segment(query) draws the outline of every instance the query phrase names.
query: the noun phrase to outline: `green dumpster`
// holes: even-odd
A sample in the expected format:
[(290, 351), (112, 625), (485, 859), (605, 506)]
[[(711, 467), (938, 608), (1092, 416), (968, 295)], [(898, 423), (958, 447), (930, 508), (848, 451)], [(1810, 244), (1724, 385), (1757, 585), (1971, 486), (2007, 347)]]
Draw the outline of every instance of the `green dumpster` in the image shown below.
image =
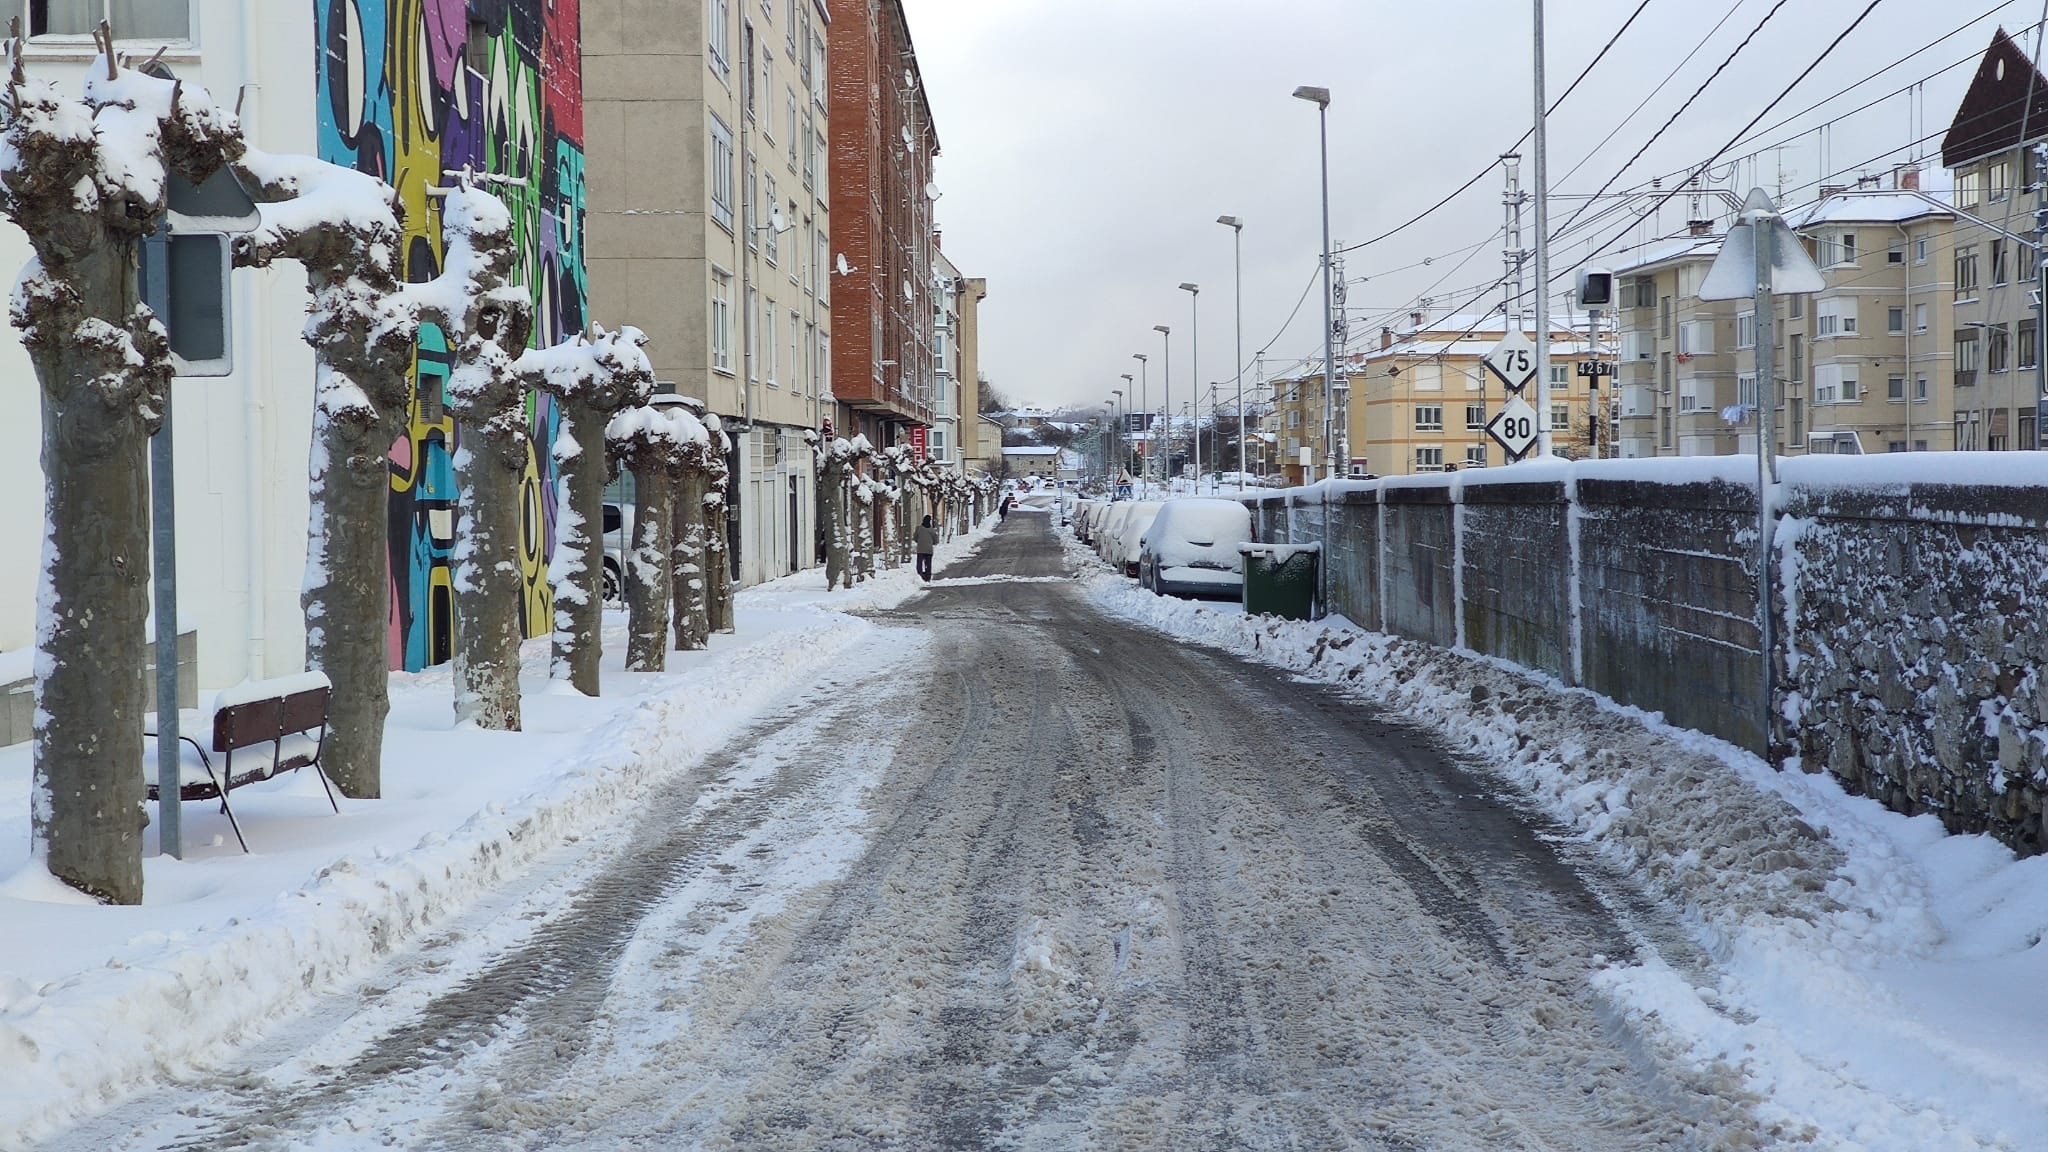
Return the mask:
[(1247, 614), (1272, 615), (1287, 619), (1306, 620), (1315, 618), (1319, 583), (1320, 544), (1245, 543), (1238, 546), (1243, 562), (1243, 606)]

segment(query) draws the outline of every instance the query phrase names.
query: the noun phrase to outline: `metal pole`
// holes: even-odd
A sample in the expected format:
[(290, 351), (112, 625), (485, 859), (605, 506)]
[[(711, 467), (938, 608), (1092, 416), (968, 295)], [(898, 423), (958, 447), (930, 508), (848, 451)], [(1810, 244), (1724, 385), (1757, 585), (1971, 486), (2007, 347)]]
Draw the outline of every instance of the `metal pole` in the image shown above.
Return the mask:
[[(1139, 488), (1139, 499), (1149, 498), (1149, 483), (1152, 460), (1151, 459), (1149, 427), (1141, 430), (1146, 434), (1140, 439), (1145, 448), (1145, 454), (1140, 463)], [(1148, 404), (1147, 357), (1143, 354), (1134, 354), (1134, 358), (1140, 362), (1138, 406), (1138, 411), (1145, 415), (1149, 426), (1150, 412)]]
[(1755, 284), (1754, 295), (1757, 383), (1757, 403), (1759, 414), (1757, 449), (1758, 480), (1757, 487), (1759, 535), (1757, 564), (1760, 662), (1762, 670), (1762, 734), (1766, 759), (1770, 756), (1775, 675), (1773, 634), (1775, 621), (1774, 526), (1771, 498), (1777, 479), (1775, 460), (1775, 411), (1778, 395), (1774, 358), (1775, 324), (1771, 295), (1772, 268), (1779, 229), (1778, 217), (1773, 213), (1753, 212), (1752, 231), (1755, 255)]
[(1325, 357), (1323, 371), (1324, 457), (1324, 479), (1336, 475), (1334, 424), (1334, 303), (1331, 254), (1327, 136), (1327, 100), (1319, 103), (1319, 127), (1322, 197), (1322, 255), (1325, 321), (1324, 326)]
[[(2044, 400), (2048, 400), (2048, 350), (2048, 247), (2036, 247), (2036, 290), (2034, 294), (2034, 312), (2036, 320), (2036, 357), (2035, 441), (2029, 448), (2038, 450), (2048, 441), (2042, 423)], [(2048, 145), (2036, 144), (2034, 150), (2036, 161), (2037, 223), (2036, 234), (2041, 241), (2048, 241)], [(1909, 391), (1908, 408), (1910, 413), (1914, 392)], [(1915, 388), (1909, 365), (1909, 389)]]
[(1163, 359), (1162, 405), (1160, 412), (1162, 421), (1161, 481), (1163, 490), (1170, 495), (1172, 487), (1170, 470), (1171, 444), (1171, 419), (1170, 326), (1156, 324), (1155, 329), (1162, 335)]
[[(160, 852), (182, 860), (181, 749), (176, 570), (175, 503), (172, 408), (172, 388), (165, 389), (159, 430), (149, 440), (155, 662), (156, 666), (158, 815)], [(169, 315), (168, 242), (166, 231), (159, 229), (156, 239), (145, 242), (158, 245), (157, 258), (146, 262), (145, 300), (158, 316)]]
[(1547, 458), (1553, 454), (1550, 383), (1550, 338), (1548, 296), (1547, 172), (1544, 24), (1543, 0), (1534, 0), (1534, 125), (1533, 129), (1534, 269), (1535, 352), (1537, 369), (1538, 455)]
[(1191, 340), (1190, 363), (1191, 389), (1191, 471), (1194, 479), (1196, 496), (1200, 494), (1201, 469), (1199, 403), (1199, 291), (1191, 291)]
[(1245, 399), (1243, 382), (1242, 345), (1242, 295), (1241, 242), (1242, 222), (1233, 225), (1234, 247), (1234, 272), (1236, 327), (1236, 350), (1235, 355), (1240, 456), (1239, 481), (1240, 492), (1245, 491), (1246, 449)]

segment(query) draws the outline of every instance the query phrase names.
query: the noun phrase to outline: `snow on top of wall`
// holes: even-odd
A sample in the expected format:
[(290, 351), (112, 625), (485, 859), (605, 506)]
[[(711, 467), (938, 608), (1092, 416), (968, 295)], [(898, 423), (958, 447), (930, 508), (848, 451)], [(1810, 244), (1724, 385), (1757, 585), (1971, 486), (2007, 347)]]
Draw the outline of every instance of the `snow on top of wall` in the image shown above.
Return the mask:
[(2048, 453), (2022, 452), (1924, 452), (1865, 455), (1814, 455), (1781, 460), (1780, 477), (1785, 484), (1809, 490), (1904, 487), (1908, 485), (1961, 485), (1987, 487), (2048, 487)]

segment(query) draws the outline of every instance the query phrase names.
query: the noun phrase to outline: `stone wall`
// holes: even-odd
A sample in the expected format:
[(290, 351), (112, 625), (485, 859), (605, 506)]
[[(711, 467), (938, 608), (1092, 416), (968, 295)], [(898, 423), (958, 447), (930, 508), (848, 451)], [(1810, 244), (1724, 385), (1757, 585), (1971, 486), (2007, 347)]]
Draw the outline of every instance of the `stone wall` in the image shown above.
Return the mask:
[(2048, 454), (2016, 453), (1995, 456), (1809, 457), (1784, 462), (1774, 497), (1781, 619), (1773, 643), (1777, 693), (1765, 708), (1757, 608), (1757, 503), (1751, 463), (1727, 458), (1526, 464), (1513, 471), (1333, 484), (1250, 498), (1264, 539), (1324, 543), (1328, 607), (1365, 627), (1508, 659), (1750, 749), (1810, 771), (1822, 771), (1904, 813), (1935, 813), (1951, 831), (1986, 831), (2022, 852), (2042, 851), (2048, 761)]
[(1881, 489), (1812, 486), (1789, 493), (1779, 536), (1791, 642), (1781, 649), (1781, 685), (1790, 722), (1782, 737), (1805, 766), (1832, 772), (1848, 786), (1905, 813), (1935, 813), (1952, 832), (1986, 831), (2024, 851), (2041, 851), (2044, 780), (2048, 780), (2048, 564), (2048, 489), (1913, 483)]

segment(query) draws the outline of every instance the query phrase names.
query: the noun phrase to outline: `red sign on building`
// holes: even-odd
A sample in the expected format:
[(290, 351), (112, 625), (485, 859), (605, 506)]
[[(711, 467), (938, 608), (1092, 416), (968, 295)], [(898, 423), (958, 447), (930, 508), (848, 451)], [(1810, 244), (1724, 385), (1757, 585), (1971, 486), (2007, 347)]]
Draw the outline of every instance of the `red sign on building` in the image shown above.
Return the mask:
[(918, 462), (922, 462), (928, 458), (929, 434), (929, 427), (918, 425), (910, 428), (910, 443), (914, 457)]

